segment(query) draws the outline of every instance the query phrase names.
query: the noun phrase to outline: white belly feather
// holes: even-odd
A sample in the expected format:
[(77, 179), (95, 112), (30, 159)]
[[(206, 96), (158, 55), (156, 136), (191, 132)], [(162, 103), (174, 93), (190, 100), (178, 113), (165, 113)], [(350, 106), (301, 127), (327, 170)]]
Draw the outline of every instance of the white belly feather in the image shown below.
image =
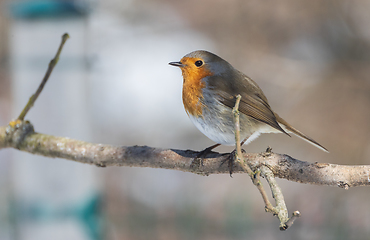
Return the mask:
[(205, 135), (213, 141), (220, 144), (225, 145), (235, 145), (235, 137), (234, 132), (226, 131), (219, 126), (220, 125), (215, 125), (215, 123), (207, 123), (203, 118), (199, 117), (195, 117), (189, 114), (189, 116), (194, 125)]
[[(195, 117), (189, 114), (189, 116), (194, 125), (205, 135), (210, 139), (215, 142), (224, 145), (231, 146), (235, 146), (235, 139), (234, 124), (230, 125), (230, 124), (227, 125), (223, 123), (220, 118), (209, 118)], [(248, 144), (257, 138), (258, 138), (261, 133), (275, 133), (280, 132), (265, 124), (258, 124), (258, 130), (256, 130), (256, 126), (251, 126), (249, 120), (246, 125), (246, 123), (244, 118), (244, 126), (241, 120), (241, 126), (242, 130), (240, 134), (241, 141), (248, 138), (244, 144), (244, 146)]]

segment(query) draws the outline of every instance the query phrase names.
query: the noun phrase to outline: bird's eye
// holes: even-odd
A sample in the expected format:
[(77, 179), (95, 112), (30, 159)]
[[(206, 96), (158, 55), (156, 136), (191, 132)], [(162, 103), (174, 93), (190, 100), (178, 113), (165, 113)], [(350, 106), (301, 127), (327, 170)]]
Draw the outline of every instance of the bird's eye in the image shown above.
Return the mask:
[(203, 65), (203, 61), (199, 60), (198, 59), (195, 63), (196, 66), (199, 67)]

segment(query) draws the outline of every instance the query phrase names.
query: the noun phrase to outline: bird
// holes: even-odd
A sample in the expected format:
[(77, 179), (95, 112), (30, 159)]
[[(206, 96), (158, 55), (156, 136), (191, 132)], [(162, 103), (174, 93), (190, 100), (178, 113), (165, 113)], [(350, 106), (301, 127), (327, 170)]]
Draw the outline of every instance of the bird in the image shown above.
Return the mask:
[(169, 64), (180, 68), (183, 76), (182, 101), (186, 112), (193, 123), (199, 130), (216, 144), (209, 147), (203, 150), (200, 155), (207, 154), (216, 147), (222, 145), (231, 146), (235, 146), (235, 127), (233, 117), (232, 110), (235, 105), (237, 95), (241, 96), (239, 105), (240, 117), (240, 133), (241, 145), (246, 145), (254, 140), (262, 133), (282, 133), (288, 136), (292, 133), (322, 150), (328, 152), (326, 148), (310, 137), (295, 128), (277, 114), (271, 108), (265, 95), (256, 82), (246, 75), (233, 67), (230, 63), (218, 56), (210, 52), (203, 50), (198, 50), (187, 54), (179, 62), (170, 62)]

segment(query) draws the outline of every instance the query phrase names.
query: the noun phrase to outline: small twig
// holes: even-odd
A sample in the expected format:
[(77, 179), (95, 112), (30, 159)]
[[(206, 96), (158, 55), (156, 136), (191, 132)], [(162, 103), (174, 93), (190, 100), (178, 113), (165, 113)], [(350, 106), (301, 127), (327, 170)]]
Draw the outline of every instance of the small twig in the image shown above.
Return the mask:
[(263, 175), (266, 179), (270, 187), (273, 197), (275, 200), (276, 205), (277, 206), (272, 209), (273, 214), (276, 214), (280, 222), (280, 230), (285, 230), (288, 228), (286, 224), (286, 221), (287, 223), (289, 219), (288, 214), (288, 212), (282, 192), (276, 181), (274, 176), (272, 172), (269, 168), (265, 166), (261, 166), (260, 169)]
[[(238, 109), (241, 98), (241, 96), (237, 94), (235, 106), (232, 111), (235, 127), (236, 154), (236, 161), (238, 161), (243, 170), (248, 173), (253, 183), (259, 191), (262, 197), (265, 204), (265, 210), (277, 216), (280, 221), (280, 230), (286, 230), (290, 226), (291, 226), (296, 218), (299, 217), (299, 212), (297, 211), (293, 215), (290, 220), (288, 216), (288, 211), (285, 203), (283, 195), (280, 188), (277, 184), (275, 180), (273, 172), (267, 167), (262, 165), (256, 172), (253, 172), (249, 166), (244, 160), (241, 150), (240, 137), (240, 123), (239, 116), (240, 114)], [(273, 206), (269, 200), (266, 192), (260, 180), (261, 171), (266, 179), (270, 187), (274, 200), (275, 198), (276, 207)]]
[(272, 212), (273, 214), (277, 214), (272, 204), (271, 204), (260, 180), (260, 171), (253, 172), (249, 166), (244, 160), (241, 150), (240, 137), (240, 122), (239, 118), (240, 114), (238, 109), (241, 98), (241, 95), (237, 95), (236, 98), (236, 102), (234, 107), (232, 111), (233, 112), (233, 116), (235, 127), (235, 132), (236, 150), (236, 154), (235, 156), (237, 161), (245, 172), (247, 172), (251, 179), (254, 185), (256, 186), (260, 193), (262, 197), (265, 204), (265, 207), (266, 211)]
[(236, 153), (235, 157), (237, 162), (239, 162), (242, 167), (248, 174), (251, 178), (252, 178), (254, 174), (253, 172), (247, 164), (245, 164), (242, 154), (240, 141), (240, 123), (239, 116), (240, 114), (238, 108), (239, 110), (239, 104), (241, 99), (241, 95), (239, 93), (236, 97), (236, 102), (234, 107), (232, 111), (233, 115), (234, 122), (235, 128), (235, 137), (236, 149)]
[(291, 218), (285, 223), (285, 227), (287, 228), (283, 229), (279, 229), (281, 230), (285, 230), (291, 226), (297, 218), (299, 218), (301, 214), (300, 213), (299, 211), (294, 211)]
[(69, 36), (66, 32), (62, 37), (62, 40), (58, 50), (54, 58), (50, 62), (48, 66), (48, 68), (45, 75), (36, 92), (30, 98), (28, 102), (17, 119), (18, 120), (23, 121), (26, 115), (30, 109), (34, 104), (44, 87), (54, 68), (58, 62), (62, 49)]
[(260, 193), (262, 197), (265, 204), (265, 210), (266, 212), (270, 212), (275, 215), (277, 214), (276, 210), (273, 206), (269, 200), (269, 199), (265, 190), (260, 180), (260, 176), (261, 172), (258, 170), (257, 170), (253, 177), (251, 177), (253, 184), (256, 186)]

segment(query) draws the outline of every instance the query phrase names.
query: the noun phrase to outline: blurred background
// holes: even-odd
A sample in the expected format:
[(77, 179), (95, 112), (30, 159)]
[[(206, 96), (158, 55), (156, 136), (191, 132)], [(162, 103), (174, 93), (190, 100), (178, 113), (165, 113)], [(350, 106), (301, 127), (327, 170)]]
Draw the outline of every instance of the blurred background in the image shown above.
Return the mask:
[[(295, 137), (289, 138), (284, 135), (265, 134), (243, 149), (250, 152), (262, 152), (270, 145), (275, 152), (288, 154), (300, 160), (341, 164), (370, 164), (370, 0), (297, 1), (293, 0), (271, 1), (245, 0), (212, 1), (126, 0), (28, 0), (0, 0), (0, 125), (5, 125), (17, 116), (39, 84), (60, 43), (62, 34), (68, 32), (71, 36), (63, 49), (60, 60), (38, 100), (27, 116), (38, 132), (100, 143), (118, 145), (146, 145), (154, 147), (201, 150), (213, 144), (192, 125), (183, 108), (181, 98), (182, 78), (180, 69), (168, 66), (168, 62), (180, 60), (185, 54), (198, 49), (209, 50), (224, 58), (259, 84), (276, 112), (290, 123), (329, 149), (329, 155)], [(298, 209), (303, 216), (286, 232), (278, 231), (279, 221), (265, 211), (261, 197), (247, 175), (238, 174), (203, 177), (171, 170), (119, 167), (99, 168), (61, 159), (50, 159), (9, 149), (0, 150), (0, 240), (87, 239), (137, 240), (146, 239), (265, 239), (370, 239), (370, 189), (362, 187), (345, 190), (337, 188), (308, 185), (279, 180), (290, 213)], [(233, 148), (221, 147), (217, 151), (230, 152)]]

